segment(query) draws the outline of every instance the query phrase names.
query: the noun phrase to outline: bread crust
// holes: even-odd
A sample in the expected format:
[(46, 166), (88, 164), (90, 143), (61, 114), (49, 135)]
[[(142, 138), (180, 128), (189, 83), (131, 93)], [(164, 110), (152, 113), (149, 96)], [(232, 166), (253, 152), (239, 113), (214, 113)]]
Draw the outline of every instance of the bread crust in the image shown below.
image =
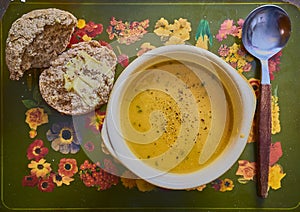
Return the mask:
[[(91, 41), (87, 42), (82, 42), (72, 45), (71, 49), (61, 54), (56, 60), (52, 61), (50, 67), (42, 72), (39, 79), (39, 85), (41, 94), (45, 101), (52, 107), (63, 114), (70, 115), (81, 115), (95, 110), (108, 101), (109, 95), (114, 83), (115, 67), (117, 63), (117, 58), (114, 52), (106, 47), (102, 46), (96, 41)], [(65, 77), (68, 70), (66, 65), (74, 58), (79, 56), (82, 51), (86, 52), (89, 56), (106, 65), (110, 70), (106, 73), (102, 73), (101, 70), (97, 70), (93, 69), (89, 70), (85, 67), (76, 71), (76, 74), (88, 76), (95, 81), (100, 85), (91, 93), (87, 93), (85, 97), (90, 99), (94, 104), (89, 104), (83, 100), (82, 96), (72, 90), (68, 91), (65, 87)]]
[(13, 23), (9, 31), (7, 40), (6, 41), (6, 63), (10, 72), (10, 79), (15, 80), (19, 80), (23, 75), (25, 71), (31, 68), (44, 68), (49, 67), (50, 61), (56, 59), (59, 54), (65, 50), (70, 40), (72, 34), (77, 23), (77, 19), (69, 12), (53, 8), (46, 9), (34, 10), (24, 15)]

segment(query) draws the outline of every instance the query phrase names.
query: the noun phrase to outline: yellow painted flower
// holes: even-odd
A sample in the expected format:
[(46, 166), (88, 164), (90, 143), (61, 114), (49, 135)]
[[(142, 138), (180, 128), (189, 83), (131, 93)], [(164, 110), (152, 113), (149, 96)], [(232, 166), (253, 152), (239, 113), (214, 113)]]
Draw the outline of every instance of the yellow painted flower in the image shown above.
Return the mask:
[(275, 134), (280, 132), (281, 130), (280, 122), (279, 118), (279, 114), (280, 110), (278, 103), (278, 97), (276, 96), (272, 96), (272, 109), (271, 107), (272, 114), (271, 118), (272, 122), (272, 134)]
[(154, 32), (156, 35), (160, 36), (162, 41), (165, 42), (165, 45), (182, 44), (184, 44), (184, 40), (185, 41), (190, 39), (191, 26), (191, 23), (187, 21), (187, 19), (180, 18), (179, 21), (175, 19), (173, 24), (169, 24), (169, 23), (166, 19), (162, 18), (156, 22)]
[(167, 20), (163, 18), (162, 18), (156, 22), (155, 27), (154, 33), (159, 36), (168, 37), (171, 33), (169, 24)]
[(225, 50), (224, 45), (221, 46), (218, 51), (223, 60), (224, 60), (228, 63), (235, 69), (240, 73), (245, 72), (247, 72), (251, 70), (252, 66), (250, 62), (252, 61), (249, 57), (245, 50), (242, 48), (240, 44), (234, 43), (232, 46), (228, 47), (226, 45), (226, 52), (224, 52)]
[(85, 34), (85, 35), (82, 36), (82, 40), (84, 41), (88, 41), (92, 40), (92, 37), (89, 37), (89, 36)]
[(190, 38), (190, 34), (188, 30), (184, 28), (183, 29), (175, 30), (174, 31), (171, 35), (173, 37), (177, 37), (184, 41), (189, 40)]
[(53, 174), (52, 179), (55, 184), (59, 187), (63, 185), (64, 184), (66, 185), (70, 185), (70, 182), (74, 181), (74, 179), (70, 177), (61, 175), (59, 174)]
[(202, 191), (206, 188), (206, 184), (202, 185), (201, 185), (197, 187), (191, 189), (187, 189), (187, 191), (197, 190), (198, 191)]
[(209, 44), (209, 39), (207, 35), (204, 35), (203, 39), (202, 36), (201, 38), (200, 36), (196, 43), (196, 46), (204, 49), (208, 50)]
[(136, 187), (137, 183), (136, 185), (136, 178), (137, 178), (134, 174), (129, 171), (125, 171), (122, 175), (121, 177), (121, 181), (124, 186), (125, 187), (131, 189), (131, 188)]
[(222, 192), (229, 191), (233, 190), (234, 186), (233, 181), (227, 178), (223, 180), (221, 184), (220, 191)]
[(30, 129), (31, 129), (29, 133), (30, 137), (30, 138), (34, 138), (37, 134), (36, 129), (37, 131), (37, 127), (43, 124), (48, 123), (48, 117), (47, 113), (45, 113), (43, 108), (32, 108), (28, 110), (27, 110), (25, 114), (26, 116), (25, 122), (29, 125)]
[(153, 190), (155, 187), (155, 186), (151, 184), (144, 180), (140, 179), (136, 179), (136, 184), (139, 191), (145, 192)]
[(180, 30), (184, 29), (188, 31), (191, 31), (191, 23), (186, 20), (188, 19), (179, 18), (179, 20), (174, 20), (174, 24), (172, 26), (171, 24), (171, 29), (174, 31)]
[(269, 174), (269, 182), (268, 180), (269, 187), (275, 190), (281, 188), (281, 180), (285, 177), (286, 173), (283, 173), (283, 169), (282, 168), (279, 164), (275, 164), (274, 166), (270, 167)]
[(251, 143), (255, 142), (256, 138), (256, 122), (254, 119), (251, 126), (251, 128), (247, 141), (247, 143)]
[(85, 27), (86, 25), (86, 21), (83, 19), (78, 19), (77, 26), (77, 28), (81, 29)]
[(143, 43), (140, 47), (140, 49), (137, 53), (137, 56), (140, 56), (145, 53), (151, 50), (156, 48), (156, 47), (152, 45), (148, 42)]
[(33, 175), (36, 175), (38, 177), (44, 177), (50, 173), (52, 169), (51, 170), (51, 165), (50, 163), (46, 163), (46, 160), (42, 158), (43, 159), (41, 159), (37, 162), (32, 160), (30, 164), (28, 164), (28, 168), (32, 169), (31, 170), (31, 174)]
[(165, 45), (171, 45), (184, 44), (184, 40), (183, 40), (180, 38), (175, 36), (171, 36), (167, 42), (165, 42)]
[(199, 186), (195, 189), (198, 191), (202, 191), (206, 188), (206, 184)]

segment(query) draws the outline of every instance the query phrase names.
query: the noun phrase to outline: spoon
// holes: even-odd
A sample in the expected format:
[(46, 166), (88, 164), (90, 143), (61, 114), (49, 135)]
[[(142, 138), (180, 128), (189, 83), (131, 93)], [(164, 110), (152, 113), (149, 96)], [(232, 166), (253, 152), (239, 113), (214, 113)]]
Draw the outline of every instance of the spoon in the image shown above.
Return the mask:
[(251, 12), (245, 20), (242, 31), (242, 41), (247, 51), (261, 61), (261, 65), (262, 69), (261, 74), (261, 81), (259, 102), (258, 109), (258, 152), (257, 163), (258, 195), (266, 199), (268, 192), (269, 158), (271, 141), (271, 88), (268, 64), (268, 60), (285, 46), (290, 36), (291, 28), (291, 23), (288, 14), (280, 7), (273, 5), (265, 5), (257, 8)]

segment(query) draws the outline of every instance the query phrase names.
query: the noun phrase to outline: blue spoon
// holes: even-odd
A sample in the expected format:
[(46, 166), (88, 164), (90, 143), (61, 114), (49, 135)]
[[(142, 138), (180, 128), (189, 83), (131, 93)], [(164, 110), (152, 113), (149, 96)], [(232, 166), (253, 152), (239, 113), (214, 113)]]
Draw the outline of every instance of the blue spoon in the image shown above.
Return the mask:
[(260, 7), (259, 7), (252, 11), (245, 20), (242, 31), (242, 41), (247, 51), (260, 60), (262, 69), (261, 74), (261, 81), (259, 102), (258, 109), (258, 147), (257, 160), (258, 168), (257, 172), (258, 186), (258, 195), (266, 199), (268, 192), (269, 157), (270, 152), (271, 138), (271, 88), (268, 64), (268, 60), (285, 46), (290, 36), (291, 30), (291, 22), (287, 13), (280, 7), (273, 5), (265, 5)]

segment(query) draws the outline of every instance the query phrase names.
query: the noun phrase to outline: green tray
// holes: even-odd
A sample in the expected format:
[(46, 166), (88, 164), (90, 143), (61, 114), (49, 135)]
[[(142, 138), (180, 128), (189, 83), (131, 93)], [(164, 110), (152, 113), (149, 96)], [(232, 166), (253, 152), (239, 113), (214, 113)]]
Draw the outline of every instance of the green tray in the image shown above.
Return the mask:
[[(299, 163), (300, 155), (299, 131), (300, 127), (300, 100), (299, 92), (300, 62), (298, 53), (300, 42), (300, 12), (295, 6), (285, 3), (273, 2), (286, 10), (290, 15), (292, 22), (292, 32), (291, 37), (281, 57), (280, 71), (275, 74), (275, 78), (272, 82), (273, 88), (277, 87), (279, 100), (280, 112), (281, 132), (272, 136), (273, 142), (280, 141), (282, 146), (283, 155), (278, 162), (283, 168), (286, 175), (281, 182), (283, 186), (277, 190), (270, 189), (268, 199), (262, 199), (256, 196), (256, 184), (253, 180), (244, 185), (238, 182), (238, 177), (235, 173), (238, 167), (237, 163), (219, 179), (229, 178), (234, 182), (234, 190), (225, 192), (216, 191), (210, 184), (202, 191), (175, 191), (158, 188), (148, 192), (142, 192), (135, 188), (131, 189), (125, 188), (121, 182), (107, 190), (101, 191), (86, 187), (81, 181), (78, 174), (74, 176), (74, 181), (71, 185), (55, 188), (53, 192), (42, 192), (36, 188), (22, 187), (22, 178), (30, 172), (26, 165), (30, 162), (25, 155), (29, 144), (35, 139), (30, 139), (28, 135), (29, 128), (25, 121), (25, 113), (27, 109), (21, 101), (25, 99), (32, 99), (33, 91), (28, 88), (27, 75), (19, 81), (9, 80), (9, 74), (5, 61), (5, 44), (9, 28), (13, 22), (23, 14), (35, 9), (53, 7), (70, 11), (78, 18), (103, 24), (104, 31), (98, 38), (111, 43), (105, 30), (112, 16), (125, 21), (141, 21), (146, 19), (150, 20), (148, 32), (153, 32), (155, 22), (163, 17), (171, 22), (175, 19), (186, 18), (191, 22), (192, 27), (190, 44), (195, 45), (194, 39), (199, 20), (204, 19), (208, 21), (211, 33), (215, 36), (224, 20), (229, 19), (236, 21), (240, 18), (244, 19), (251, 10), (260, 5), (271, 2), (251, 2), (247, 1), (241, 2), (212, 1), (208, 2), (190, 1), (179, 2), (175, 1), (133, 1), (129, 2), (125, 1), (49, 1), (28, 0), (24, 3), (17, 1), (11, 2), (1, 22), (0, 28), (1, 42), (1, 183), (1, 196), (0, 211), (17, 210), (83, 210), (134, 209), (187, 210), (214, 211), (226, 209), (230, 211), (235, 210), (246, 210), (299, 211), (300, 192), (298, 182), (300, 175)], [(78, 154), (70, 155), (63, 155), (52, 150), (45, 136), (46, 132), (54, 122), (70, 118), (54, 112), (49, 117), (49, 123), (39, 127), (37, 138), (42, 139), (49, 150), (46, 160), (52, 164), (52, 168), (57, 170), (57, 165), (62, 157), (77, 159), (78, 165), (91, 158), (102, 160), (106, 156), (101, 153), (101, 147), (97, 143), (98, 153), (87, 153), (82, 146)], [(251, 161), (255, 161), (255, 149), (256, 143), (249, 143), (240, 158)], [(135, 44), (129, 46), (119, 45), (123, 54), (135, 50), (139, 46)], [(210, 51), (216, 53), (222, 42), (218, 42), (214, 36)], [(260, 66), (256, 60), (256, 70), (246, 77), (257, 76)], [(227, 42), (232, 44), (236, 39), (228, 37)], [(117, 73), (121, 73), (122, 67), (118, 64)], [(138, 44), (147, 41), (147, 35)], [(133, 54), (129, 53), (131, 57), (130, 61), (135, 58)]]

